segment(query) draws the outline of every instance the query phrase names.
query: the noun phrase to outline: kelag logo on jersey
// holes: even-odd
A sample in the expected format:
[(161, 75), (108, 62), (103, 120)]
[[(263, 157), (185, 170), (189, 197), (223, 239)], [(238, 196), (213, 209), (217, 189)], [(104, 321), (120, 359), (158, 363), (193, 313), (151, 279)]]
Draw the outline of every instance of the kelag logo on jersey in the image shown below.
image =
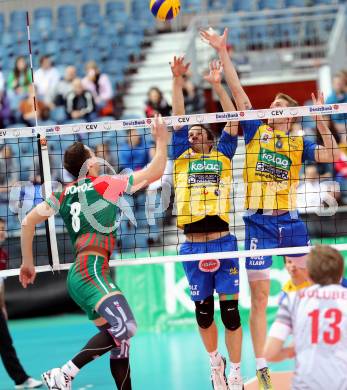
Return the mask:
[(222, 162), (217, 160), (207, 159), (197, 160), (189, 162), (188, 177), (188, 184), (202, 184), (209, 183), (218, 184), (220, 179), (220, 175), (222, 168)]
[(269, 174), (277, 179), (284, 180), (288, 180), (289, 176), (289, 172), (292, 162), (288, 157), (279, 153), (263, 148), (261, 148), (258, 157), (258, 161), (256, 167), (256, 171), (265, 173)]

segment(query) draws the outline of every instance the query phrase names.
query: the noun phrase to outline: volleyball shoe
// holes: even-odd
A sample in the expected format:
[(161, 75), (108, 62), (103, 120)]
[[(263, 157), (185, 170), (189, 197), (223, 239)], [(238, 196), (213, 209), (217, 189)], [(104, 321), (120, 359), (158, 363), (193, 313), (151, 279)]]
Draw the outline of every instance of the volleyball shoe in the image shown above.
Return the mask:
[(44, 383), (47, 387), (48, 389), (53, 390), (71, 390), (72, 388), (72, 384), (71, 386), (72, 381), (71, 377), (64, 373), (61, 368), (53, 368), (53, 369), (43, 373), (41, 377)]
[(225, 374), (226, 364), (226, 359), (222, 356), (220, 354), (220, 359), (218, 359), (218, 362), (214, 361), (213, 363), (211, 360), (211, 379), (212, 385), (214, 390), (228, 390), (227, 379)]

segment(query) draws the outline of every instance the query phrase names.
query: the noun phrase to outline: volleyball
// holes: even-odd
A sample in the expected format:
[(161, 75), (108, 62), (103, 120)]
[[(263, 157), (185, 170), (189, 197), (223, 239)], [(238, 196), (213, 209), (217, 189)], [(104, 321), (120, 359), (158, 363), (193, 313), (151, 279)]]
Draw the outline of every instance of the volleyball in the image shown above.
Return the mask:
[(158, 19), (164, 21), (170, 20), (176, 17), (180, 11), (180, 0), (151, 0), (150, 3), (150, 9), (153, 15)]

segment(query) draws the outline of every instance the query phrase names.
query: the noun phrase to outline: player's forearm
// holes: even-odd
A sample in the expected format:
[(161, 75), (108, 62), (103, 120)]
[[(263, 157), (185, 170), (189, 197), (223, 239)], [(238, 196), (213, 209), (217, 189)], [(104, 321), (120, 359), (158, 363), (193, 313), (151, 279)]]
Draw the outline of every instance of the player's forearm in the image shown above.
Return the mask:
[(156, 151), (154, 156), (148, 168), (149, 168), (149, 182), (153, 182), (157, 180), (162, 177), (163, 174), (166, 166), (167, 160), (167, 145), (165, 142), (161, 142), (156, 144)]
[(226, 48), (222, 48), (219, 52), (219, 56), (223, 66), (226, 81), (231, 91), (236, 103), (238, 110), (246, 110), (251, 108), (251, 104), (248, 97), (244, 91), (238, 76), (235, 68), (230, 58)]
[(183, 80), (181, 76), (179, 77), (173, 77), (172, 86), (172, 107), (173, 115), (185, 115), (184, 95), (183, 94)]
[(319, 162), (325, 162), (330, 163), (338, 160), (339, 156), (339, 148), (334, 136), (332, 134), (323, 117), (319, 117), (317, 120), (317, 128), (321, 136), (323, 143), (323, 148), (318, 148), (316, 151), (316, 160)]
[(33, 261), (32, 244), (35, 232), (35, 225), (28, 223), (25, 218), (22, 223), (21, 234), (21, 242), (22, 260), (22, 264), (27, 265), (33, 265), (34, 263)]
[[(221, 84), (213, 84), (213, 89), (217, 95), (222, 106), (224, 112), (228, 112), (235, 111), (235, 107), (231, 99), (228, 94), (224, 88)], [(236, 122), (228, 122), (225, 128), (225, 131), (232, 135), (237, 135), (238, 133), (238, 122), (234, 121)]]
[(215, 84), (211, 87), (213, 87), (213, 89), (217, 95), (224, 111), (226, 112), (235, 111), (235, 107), (233, 103), (228, 94), (224, 88), (221, 84)]

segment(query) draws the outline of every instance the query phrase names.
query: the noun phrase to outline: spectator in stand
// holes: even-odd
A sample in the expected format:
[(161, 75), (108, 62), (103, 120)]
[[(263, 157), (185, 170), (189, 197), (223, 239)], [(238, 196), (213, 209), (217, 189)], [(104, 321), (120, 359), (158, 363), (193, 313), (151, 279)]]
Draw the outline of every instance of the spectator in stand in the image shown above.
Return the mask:
[[(326, 100), (326, 104), (332, 104), (336, 103), (338, 104), (343, 103), (347, 103), (347, 79), (346, 72), (343, 71), (336, 74), (333, 79), (333, 91)], [(347, 144), (347, 135), (346, 128), (347, 118), (347, 114), (335, 114), (330, 117), (339, 136), (339, 143), (345, 145)]]
[(66, 111), (70, 119), (79, 119), (87, 121), (92, 121), (96, 119), (95, 108), (92, 93), (89, 91), (84, 89), (81, 78), (75, 78), (72, 84), (73, 90), (67, 95), (66, 102)]
[(11, 146), (7, 144), (5, 144), (0, 151), (0, 193), (2, 199), (7, 200), (7, 194), (11, 186), (16, 183), (19, 179), (19, 173), (20, 171), (18, 161), (11, 157), (13, 157)]
[(146, 103), (145, 112), (146, 117), (154, 117), (155, 114), (160, 114), (163, 116), (170, 116), (171, 114), (171, 107), (167, 102), (163, 95), (162, 91), (157, 87), (151, 87), (148, 92), (147, 95), (147, 99)]
[(306, 165), (305, 170), (305, 176), (303, 181), (299, 186), (297, 190), (297, 202), (299, 213), (318, 213), (323, 208), (329, 206), (333, 206), (340, 197), (340, 190), (339, 185), (331, 180), (327, 180), (319, 175), (317, 165)]
[(10, 101), (7, 94), (5, 90), (3, 89), (4, 90), (0, 90), (0, 128), (4, 128), (8, 126), (11, 122), (12, 116), (11, 112)]
[(86, 75), (82, 81), (84, 88), (92, 93), (97, 110), (99, 116), (107, 116), (113, 114), (113, 100), (112, 102), (113, 94), (112, 85), (110, 80), (108, 76), (100, 71), (97, 65), (94, 61), (90, 61), (85, 65)]
[(118, 157), (119, 169), (125, 169), (127, 168), (136, 171), (144, 168), (149, 162), (149, 152), (152, 145), (146, 145), (144, 138), (138, 132), (135, 128), (128, 131), (126, 145), (121, 145), (118, 151)]
[(186, 114), (198, 113), (204, 111), (205, 105), (204, 92), (202, 88), (195, 85), (192, 81), (189, 74), (183, 76), (183, 80), (184, 84), (183, 85), (183, 93), (185, 102)]
[(11, 105), (11, 109), (15, 110), (18, 109), (19, 104), (21, 100), (25, 97), (31, 84), (31, 73), (27, 63), (23, 56), (16, 57), (14, 68), (10, 73), (7, 80), (7, 87), (10, 101)]
[[(0, 355), (7, 373), (15, 383), (15, 389), (30, 389), (42, 387), (42, 382), (32, 378), (26, 373), (17, 356), (7, 324), (7, 314), (5, 302), (5, 291), (3, 279), (0, 276)], [(3, 270), (7, 268), (8, 256), (7, 251), (3, 248), (3, 244), (6, 239), (7, 234), (6, 231), (6, 224), (4, 219), (0, 217), (0, 270)]]
[(37, 97), (43, 99), (45, 103), (51, 107), (56, 87), (60, 79), (60, 76), (58, 71), (52, 64), (51, 58), (47, 55), (40, 57), (40, 67), (34, 74), (34, 78), (36, 89)]
[(49, 118), (50, 110), (49, 108), (42, 100), (36, 99), (36, 111), (35, 113), (34, 99), (35, 93), (34, 89), (31, 84), (29, 87), (29, 92), (27, 98), (21, 101), (19, 106), (19, 110), (21, 114), (21, 120), (28, 126), (35, 126), (35, 120), (37, 114), (37, 119), (41, 121), (45, 121)]
[(65, 68), (64, 77), (57, 83), (53, 101), (56, 106), (65, 106), (66, 104), (66, 99), (68, 94), (73, 91), (73, 81), (75, 80), (76, 76), (76, 70), (75, 66), (70, 65)]
[(105, 164), (101, 164), (101, 172), (104, 174), (108, 175), (112, 175), (118, 173), (118, 165), (117, 161), (113, 158), (110, 152), (109, 147), (107, 143), (103, 143), (105, 144), (100, 144), (96, 145), (95, 149), (95, 153), (96, 157), (98, 157), (106, 161), (113, 169), (112, 169), (108, 166)]

